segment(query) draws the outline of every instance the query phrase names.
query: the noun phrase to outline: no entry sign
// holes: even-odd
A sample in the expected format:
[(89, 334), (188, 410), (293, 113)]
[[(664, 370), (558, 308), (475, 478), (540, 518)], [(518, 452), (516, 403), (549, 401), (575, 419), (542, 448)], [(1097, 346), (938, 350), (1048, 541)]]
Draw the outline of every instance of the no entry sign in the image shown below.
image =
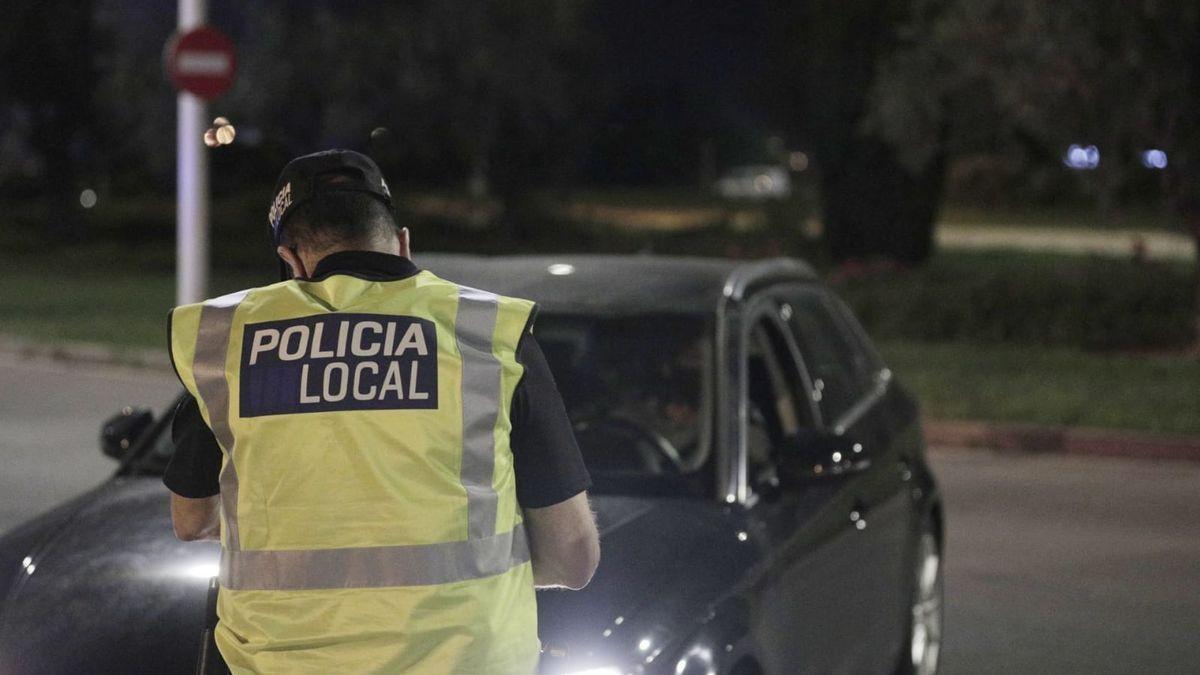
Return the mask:
[(234, 46), (231, 40), (219, 31), (203, 26), (174, 36), (168, 43), (165, 56), (167, 72), (177, 89), (189, 92), (205, 100), (212, 100), (224, 93), (231, 85), (235, 76), (236, 60)]

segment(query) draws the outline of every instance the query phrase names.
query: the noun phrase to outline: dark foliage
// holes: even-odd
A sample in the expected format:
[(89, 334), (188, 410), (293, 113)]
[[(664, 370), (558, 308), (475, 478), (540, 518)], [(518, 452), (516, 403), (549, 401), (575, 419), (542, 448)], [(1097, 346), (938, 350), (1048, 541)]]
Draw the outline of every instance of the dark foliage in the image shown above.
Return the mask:
[(824, 0), (799, 3), (774, 3), (771, 8), (770, 68), (763, 84), (781, 122), (813, 152), (820, 179), (822, 212), (830, 253), (836, 261), (884, 257), (910, 265), (924, 262), (932, 252), (933, 227), (945, 173), (944, 148), (936, 139), (919, 165), (904, 164), (899, 150), (877, 132), (866, 128), (871, 101), (868, 97), (882, 63), (899, 47), (898, 31), (907, 19), (909, 3), (885, 0), (852, 3)]
[(1191, 340), (1190, 275), (1185, 267), (1104, 259), (1059, 260), (1052, 262), (1020, 255), (941, 256), (923, 270), (846, 280), (840, 288), (870, 332), (880, 339), (902, 338), (929, 341), (969, 341), (1068, 346), (1090, 349), (1167, 349), (1185, 347)]

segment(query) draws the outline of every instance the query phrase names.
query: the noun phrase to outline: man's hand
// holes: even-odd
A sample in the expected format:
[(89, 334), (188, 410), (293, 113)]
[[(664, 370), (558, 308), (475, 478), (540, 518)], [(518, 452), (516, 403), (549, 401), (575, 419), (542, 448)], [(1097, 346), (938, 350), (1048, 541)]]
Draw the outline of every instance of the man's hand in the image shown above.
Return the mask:
[(524, 510), (525, 524), (530, 543), (535, 587), (564, 587), (578, 591), (586, 586), (598, 566), (600, 555), (599, 538), (593, 515), (588, 504), (586, 492), (582, 492), (569, 499), (545, 508), (529, 508)]
[(184, 541), (219, 540), (219, 495), (196, 499), (184, 497), (171, 493), (171, 511), (173, 528), (177, 537)]

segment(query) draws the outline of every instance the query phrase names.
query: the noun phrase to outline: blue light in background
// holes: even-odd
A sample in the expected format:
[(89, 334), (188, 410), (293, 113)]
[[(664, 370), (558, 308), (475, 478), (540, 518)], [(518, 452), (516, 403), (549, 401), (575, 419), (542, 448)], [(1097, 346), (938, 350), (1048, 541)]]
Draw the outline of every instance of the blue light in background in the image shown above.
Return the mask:
[(1165, 169), (1168, 165), (1167, 153), (1159, 149), (1151, 149), (1142, 153), (1141, 160), (1144, 167), (1154, 170), (1160, 170)]
[(1093, 170), (1098, 167), (1100, 160), (1100, 154), (1098, 148), (1094, 145), (1083, 146), (1076, 144), (1072, 144), (1068, 149), (1063, 161), (1065, 165), (1072, 169), (1085, 170)]

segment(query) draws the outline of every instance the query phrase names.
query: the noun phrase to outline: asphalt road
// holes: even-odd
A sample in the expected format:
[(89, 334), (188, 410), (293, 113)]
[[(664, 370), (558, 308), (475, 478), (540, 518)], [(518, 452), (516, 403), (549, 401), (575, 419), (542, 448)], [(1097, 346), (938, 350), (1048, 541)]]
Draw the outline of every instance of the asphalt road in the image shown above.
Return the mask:
[(0, 527), (1, 533), (34, 515), (109, 478), (117, 463), (101, 454), (98, 440), (102, 422), (125, 406), (152, 407), (157, 413), (169, 404), (180, 388), (172, 372), (112, 368), (22, 359), (0, 353)]
[(945, 673), (1200, 673), (1200, 464), (1062, 456), (1001, 455), (978, 450), (939, 451), (932, 455), (947, 507)]
[[(1200, 665), (1200, 464), (1054, 456), (1001, 455), (979, 450), (940, 450), (931, 454), (947, 505), (945, 673), (1194, 673)], [(97, 436), (101, 421), (124, 405), (148, 405), (160, 411), (178, 391), (171, 373), (14, 360), (0, 355), (0, 532), (105, 479), (116, 465), (98, 452)]]

